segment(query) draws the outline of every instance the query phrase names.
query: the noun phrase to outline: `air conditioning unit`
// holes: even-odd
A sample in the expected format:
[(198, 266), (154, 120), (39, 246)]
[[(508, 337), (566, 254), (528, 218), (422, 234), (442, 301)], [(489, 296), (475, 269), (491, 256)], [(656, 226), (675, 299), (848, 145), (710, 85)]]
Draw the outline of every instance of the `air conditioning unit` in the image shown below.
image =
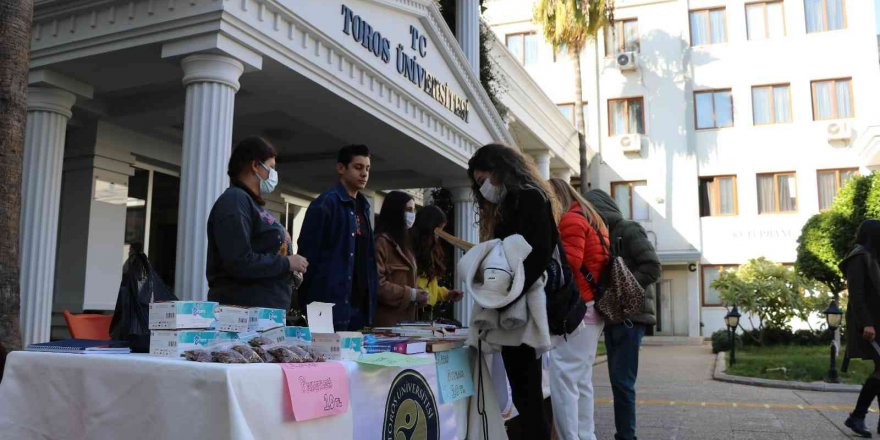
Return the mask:
[(622, 71), (632, 71), (637, 70), (637, 58), (635, 52), (622, 52), (617, 55), (616, 60), (617, 67)]
[(826, 130), (827, 137), (829, 141), (847, 141), (852, 139), (853, 134), (852, 130), (846, 122), (835, 121), (837, 122), (832, 122), (827, 125)]
[(617, 142), (620, 148), (623, 153), (631, 153), (640, 154), (642, 151), (642, 136), (639, 134), (625, 134), (617, 137)]

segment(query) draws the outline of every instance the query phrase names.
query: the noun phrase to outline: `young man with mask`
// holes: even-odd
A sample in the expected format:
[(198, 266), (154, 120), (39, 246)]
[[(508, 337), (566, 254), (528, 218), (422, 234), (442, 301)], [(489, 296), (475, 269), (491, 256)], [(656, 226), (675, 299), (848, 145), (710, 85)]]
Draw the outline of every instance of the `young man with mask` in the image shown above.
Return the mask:
[(366, 186), (370, 171), (370, 151), (365, 145), (349, 145), (339, 150), (336, 167), (340, 183), (322, 194), (310, 204), (304, 219), (298, 243), (299, 252), (310, 261), (311, 267), (304, 277), (303, 282), (298, 291), (298, 301), (302, 310), (313, 301), (335, 303), (333, 310), (334, 327), (337, 331), (356, 330), (371, 324), (377, 305), (378, 280), (373, 232), (370, 222), (371, 217), (370, 208), (366, 198), (361, 192)]
[(230, 158), (227, 171), (231, 185), (217, 200), (211, 210), (208, 221), (208, 247), (206, 273), (209, 286), (208, 299), (225, 304), (286, 309), (290, 307), (291, 297), (290, 280), (292, 272), (305, 273), (308, 268), (308, 261), (300, 255), (290, 255), (290, 238), (284, 227), (264, 208), (265, 202), (263, 198), (274, 191), (278, 181), (278, 175), (275, 169), (276, 151), (270, 143), (260, 137), (249, 137), (237, 143)]

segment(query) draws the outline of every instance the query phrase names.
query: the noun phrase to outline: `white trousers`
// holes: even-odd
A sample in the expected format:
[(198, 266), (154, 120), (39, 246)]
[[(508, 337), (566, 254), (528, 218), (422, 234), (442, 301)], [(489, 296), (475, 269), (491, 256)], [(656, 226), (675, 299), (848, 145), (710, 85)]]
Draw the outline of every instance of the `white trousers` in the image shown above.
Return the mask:
[(594, 393), (592, 381), (592, 372), (598, 343), (604, 324), (600, 320), (598, 324), (582, 322), (579, 328), (565, 338), (559, 337), (554, 342), (555, 348), (549, 352), (549, 381), (555, 428), (559, 440), (596, 440), (594, 416)]

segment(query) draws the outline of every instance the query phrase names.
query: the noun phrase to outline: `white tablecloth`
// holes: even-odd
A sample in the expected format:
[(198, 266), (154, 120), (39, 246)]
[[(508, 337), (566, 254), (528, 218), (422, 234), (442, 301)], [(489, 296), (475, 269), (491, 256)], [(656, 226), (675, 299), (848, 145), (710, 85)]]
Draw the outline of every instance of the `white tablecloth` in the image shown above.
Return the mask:
[[(376, 440), (382, 438), (382, 424), (389, 387), (401, 368), (364, 367), (354, 362), (342, 362), (348, 371), (351, 387), (351, 404), (347, 413), (331, 417), (301, 422), (294, 421), (282, 370), (278, 365), (266, 364), (231, 365), (198, 363), (140, 355), (91, 355), (14, 352), (9, 355), (0, 392), (0, 439), (83, 439), (96, 440), (135, 439), (234, 440), (267, 439), (355, 439)], [(463, 440), (467, 429), (468, 398), (452, 404), (439, 404), (435, 365), (414, 367), (428, 380), (438, 401), (441, 440)]]

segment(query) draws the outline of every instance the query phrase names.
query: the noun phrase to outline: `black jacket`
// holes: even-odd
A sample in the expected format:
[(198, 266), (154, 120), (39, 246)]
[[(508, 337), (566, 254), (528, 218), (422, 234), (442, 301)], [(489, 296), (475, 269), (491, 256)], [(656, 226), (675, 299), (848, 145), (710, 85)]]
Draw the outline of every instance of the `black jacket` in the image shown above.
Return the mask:
[(591, 190), (586, 196), (587, 200), (593, 204), (605, 221), (610, 233), (611, 246), (618, 247), (619, 254), (638, 282), (645, 290), (646, 299), (641, 312), (629, 318), (631, 321), (652, 326), (656, 324), (655, 309), (655, 283), (659, 280), (661, 272), (661, 265), (657, 254), (643, 227), (637, 222), (623, 218), (621, 212), (612, 198), (602, 190)]
[(494, 229), (494, 237), (502, 239), (515, 234), (520, 234), (533, 249), (524, 261), (524, 270), (525, 274), (523, 291), (528, 291), (534, 282), (540, 278), (547, 268), (552, 258), (554, 248), (559, 239), (549, 200), (538, 188), (527, 187), (509, 192), (501, 203), (501, 221)]
[(846, 312), (846, 349), (847, 357), (872, 360), (879, 356), (869, 343), (862, 338), (862, 329), (867, 326), (873, 326), (880, 331), (880, 275), (880, 268), (876, 259), (863, 246), (857, 245), (839, 265), (840, 270), (846, 275), (848, 292), (848, 306)]
[[(255, 202), (245, 190), (232, 185), (215, 202), (208, 219), (208, 248), (206, 273), (209, 285), (208, 299), (225, 304), (286, 309), (290, 308), (291, 296), (289, 262), (286, 256), (279, 253), (287, 240), (284, 227), (267, 211)], [(286, 243), (289, 254), (290, 243)]]

